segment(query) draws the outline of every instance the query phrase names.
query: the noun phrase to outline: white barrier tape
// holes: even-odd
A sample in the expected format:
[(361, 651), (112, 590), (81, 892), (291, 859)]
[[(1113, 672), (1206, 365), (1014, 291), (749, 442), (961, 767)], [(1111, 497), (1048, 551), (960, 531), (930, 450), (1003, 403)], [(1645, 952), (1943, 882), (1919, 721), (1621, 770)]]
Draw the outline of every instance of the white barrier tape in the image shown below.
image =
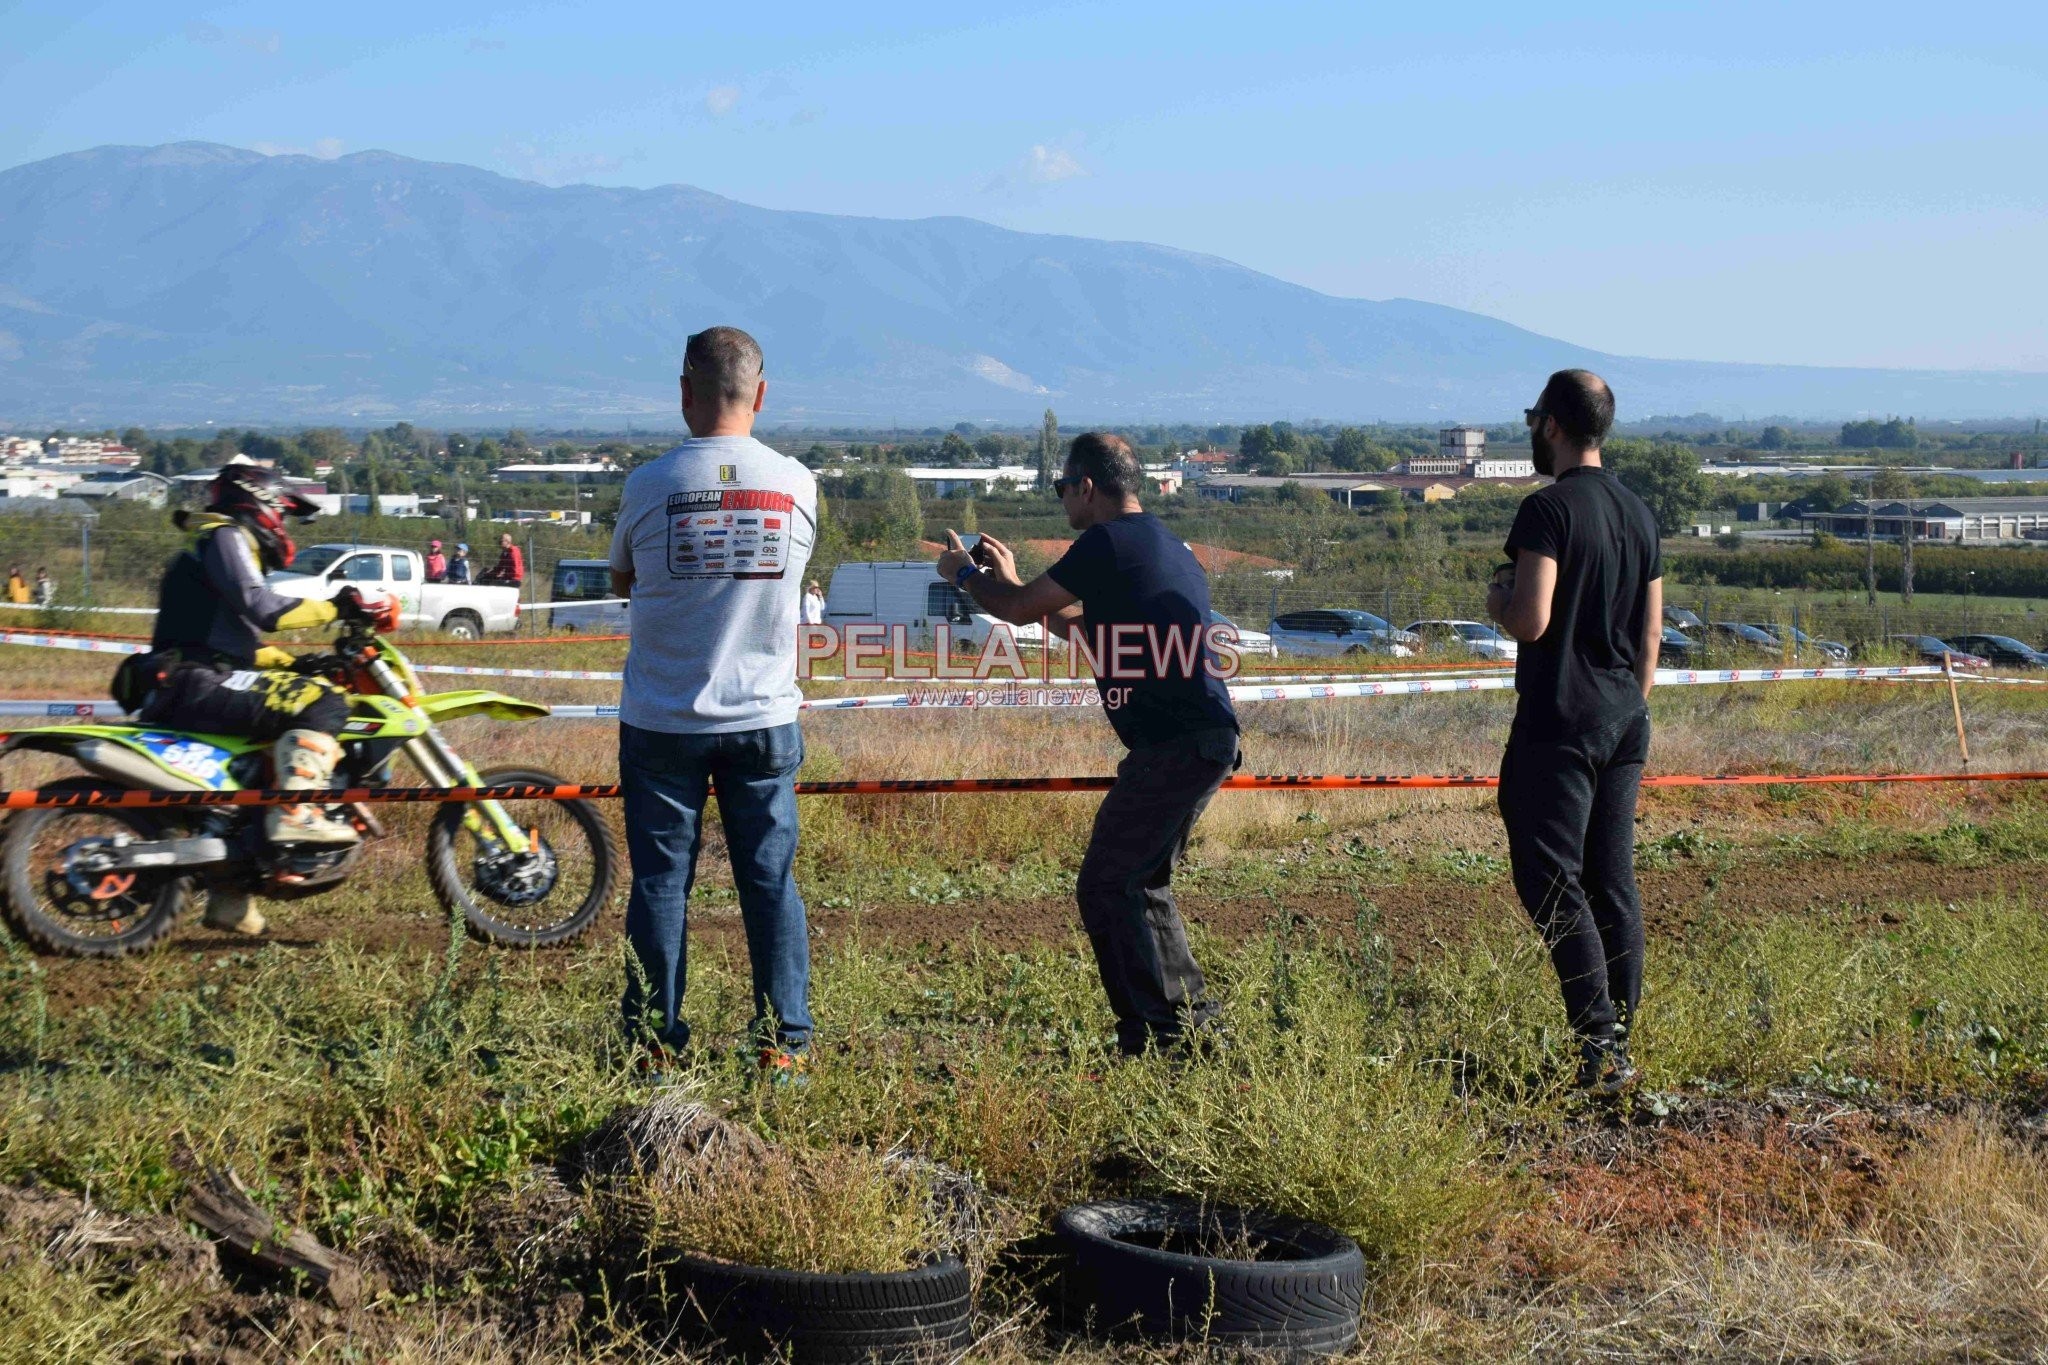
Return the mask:
[(576, 607), (592, 607), (629, 604), (630, 599), (618, 598), (614, 599), (601, 599), (531, 602), (522, 602), (521, 612), (533, 612), (548, 611)]
[(0, 645), (18, 645), (99, 653), (134, 654), (146, 652), (149, 647), (142, 643), (45, 634), (0, 629)]
[(622, 682), (625, 676), (622, 671), (531, 669), (414, 664), (414, 672), (422, 674), (564, 680), (607, 681)]
[(142, 615), (155, 615), (158, 609), (152, 608), (79, 605), (57, 605), (43, 606), (32, 603), (21, 603), (5, 602), (0, 604), (0, 608), (18, 610), (73, 612), (96, 614), (100, 613)]

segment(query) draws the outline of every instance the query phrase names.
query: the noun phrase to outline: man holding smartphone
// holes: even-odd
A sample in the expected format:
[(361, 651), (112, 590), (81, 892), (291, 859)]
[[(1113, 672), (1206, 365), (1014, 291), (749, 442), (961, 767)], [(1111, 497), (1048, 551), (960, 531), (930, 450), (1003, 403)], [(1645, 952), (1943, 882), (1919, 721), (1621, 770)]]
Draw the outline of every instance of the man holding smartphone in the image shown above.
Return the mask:
[(1512, 563), (1497, 570), (1487, 597), (1487, 613), (1521, 643), (1516, 666), (1517, 710), (1502, 763), (1498, 795), (1517, 892), (1549, 949), (1580, 1050), (1579, 1087), (1612, 1094), (1634, 1079), (1627, 1038), (1639, 1005), (1643, 967), (1641, 909), (1633, 872), (1636, 801), (1651, 734), (1647, 705), (1662, 635), (1661, 549), (1655, 519), (1645, 504), (1602, 466), (1601, 445), (1615, 415), (1612, 391), (1596, 374), (1570, 369), (1552, 375), (1536, 405), (1526, 411), (1537, 472), (1556, 481), (1523, 500), (1505, 546)]
[[(1017, 626), (1044, 619), (1056, 627), (1077, 622), (1097, 641), (1095, 667), (1107, 717), (1129, 751), (1099, 809), (1077, 881), (1078, 905), (1114, 1015), (1119, 1049), (1131, 1056), (1153, 1049), (1184, 1054), (1198, 1044), (1218, 1013), (1191, 952), (1169, 881), (1197, 819), (1240, 760), (1238, 723), (1206, 636), (1211, 612), (1206, 575), (1188, 547), (1137, 501), (1143, 474), (1128, 443), (1111, 434), (1088, 433), (1076, 438), (1054, 491), (1077, 538), (1058, 562), (1028, 585), (1019, 580), (1010, 548), (984, 534), (971, 549), (952, 531), (936, 569), (993, 616)], [(1136, 661), (1102, 642), (1136, 639)]]

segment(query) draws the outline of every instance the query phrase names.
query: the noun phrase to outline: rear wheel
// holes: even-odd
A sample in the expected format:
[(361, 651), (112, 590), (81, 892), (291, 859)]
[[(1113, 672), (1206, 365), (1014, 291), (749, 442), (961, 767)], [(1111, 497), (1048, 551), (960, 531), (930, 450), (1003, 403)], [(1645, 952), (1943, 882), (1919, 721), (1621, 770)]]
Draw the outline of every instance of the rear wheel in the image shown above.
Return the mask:
[[(152, 947), (171, 931), (190, 898), (192, 879), (163, 870), (142, 869), (115, 874), (86, 872), (78, 865), (80, 855), (114, 840), (151, 841), (172, 833), (160, 818), (146, 811), (115, 808), (59, 807), (22, 810), (9, 821), (0, 851), (10, 921), (33, 945), (47, 952), (71, 956), (113, 958)], [(45, 787), (45, 791), (98, 789), (103, 783), (71, 779)]]
[[(427, 867), (430, 883), (445, 908), (460, 908), (472, 936), (486, 942), (531, 948), (571, 943), (588, 930), (613, 896), (618, 876), (618, 855), (610, 832), (593, 804), (586, 801), (518, 800), (501, 802), (509, 817), (533, 842), (531, 851), (518, 855), (498, 848), (496, 840), (464, 828), (468, 805), (446, 804), (429, 830)], [(480, 773), (483, 784), (563, 785), (565, 779), (537, 770), (499, 769)]]
[(476, 640), (481, 638), (483, 631), (481, 619), (474, 613), (464, 610), (450, 612), (442, 621), (440, 627), (443, 633), (454, 639), (467, 640)]

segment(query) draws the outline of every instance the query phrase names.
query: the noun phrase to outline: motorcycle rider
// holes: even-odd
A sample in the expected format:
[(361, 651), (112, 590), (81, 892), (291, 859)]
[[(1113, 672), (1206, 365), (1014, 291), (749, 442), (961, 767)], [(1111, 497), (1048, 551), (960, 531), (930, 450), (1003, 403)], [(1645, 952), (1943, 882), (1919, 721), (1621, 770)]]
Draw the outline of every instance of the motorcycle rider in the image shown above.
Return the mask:
[[(218, 469), (202, 513), (180, 510), (173, 519), (191, 538), (163, 575), (150, 653), (131, 657), (116, 677), (114, 697), (148, 723), (274, 741), (275, 786), (290, 790), (320, 790), (330, 784), (350, 706), (347, 692), (326, 678), (294, 672), (292, 654), (261, 642), (260, 632), (319, 627), (342, 617), (369, 621), (381, 630), (396, 629), (399, 604), (385, 593), (366, 594), (350, 585), (325, 602), (281, 596), (268, 588), (263, 573), (289, 567), (296, 549), (283, 527), (286, 516), (308, 519), (317, 509), (309, 500), (287, 489), (275, 471), (238, 457)], [(265, 835), (276, 845), (342, 846), (358, 840), (357, 829), (314, 804), (274, 806), (266, 812)], [(253, 936), (266, 926), (244, 890), (210, 887), (205, 924)]]

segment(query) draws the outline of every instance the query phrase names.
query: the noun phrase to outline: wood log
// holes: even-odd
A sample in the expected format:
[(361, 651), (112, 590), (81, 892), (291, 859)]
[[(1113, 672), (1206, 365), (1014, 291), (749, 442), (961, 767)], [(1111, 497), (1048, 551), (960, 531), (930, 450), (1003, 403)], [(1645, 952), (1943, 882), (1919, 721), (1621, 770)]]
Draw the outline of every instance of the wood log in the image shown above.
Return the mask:
[(313, 1282), (336, 1308), (352, 1309), (367, 1300), (370, 1287), (360, 1267), (350, 1258), (326, 1247), (303, 1230), (281, 1228), (269, 1213), (255, 1202), (232, 1169), (209, 1169), (194, 1186), (187, 1202), (186, 1215), (222, 1240), (248, 1261), (272, 1271), (301, 1273)]

